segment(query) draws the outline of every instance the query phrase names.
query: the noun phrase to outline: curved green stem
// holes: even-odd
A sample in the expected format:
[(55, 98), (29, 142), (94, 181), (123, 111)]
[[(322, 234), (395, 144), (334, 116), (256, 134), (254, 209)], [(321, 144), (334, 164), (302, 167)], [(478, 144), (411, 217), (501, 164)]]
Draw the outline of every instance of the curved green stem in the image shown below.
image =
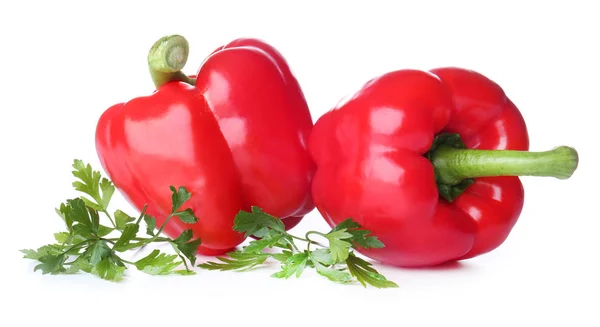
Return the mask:
[(453, 185), (461, 183), (464, 179), (481, 177), (498, 176), (541, 176), (554, 177), (560, 179), (569, 179), (578, 166), (578, 155), (574, 148), (566, 146), (561, 146), (549, 151), (537, 152), (506, 150), (493, 150), (459, 149), (446, 145), (440, 145), (432, 155), (431, 160), (438, 174), (438, 183)]
[(189, 52), (189, 45), (187, 41), (183, 36), (177, 35), (169, 35), (161, 38), (153, 45), (148, 54), (148, 65), (153, 82), (156, 88), (173, 81), (181, 81), (192, 85), (196, 82), (180, 71), (186, 64)]
[(327, 246), (319, 242), (315, 241), (310, 238), (310, 235), (314, 234), (317, 235), (322, 236), (320, 237), (326, 238), (326, 235), (320, 232), (316, 231), (308, 231), (305, 235), (305, 239), (309, 245), (312, 244), (322, 247), (327, 247)]

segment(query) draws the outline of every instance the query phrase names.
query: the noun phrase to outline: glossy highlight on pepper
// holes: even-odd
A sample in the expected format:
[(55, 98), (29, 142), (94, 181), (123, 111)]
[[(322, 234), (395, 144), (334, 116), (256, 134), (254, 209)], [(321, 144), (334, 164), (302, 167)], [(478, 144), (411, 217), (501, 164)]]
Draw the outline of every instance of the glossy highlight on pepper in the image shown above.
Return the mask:
[(426, 71), (406, 69), (391, 72), (368, 81), (361, 90), (319, 118), (314, 127), (309, 143), (310, 152), (318, 167), (313, 182), (313, 198), (317, 208), (329, 225), (334, 226), (350, 216), (385, 243), (385, 248), (360, 250), (364, 254), (385, 264), (408, 267), (431, 266), (451, 261), (471, 258), (492, 251), (505, 241), (518, 219), (523, 206), (524, 190), (518, 176), (524, 175), (569, 178), (578, 165), (577, 151), (567, 146), (543, 153), (529, 153), (529, 137), (524, 119), (518, 109), (495, 82), (475, 71), (453, 67), (447, 67)]

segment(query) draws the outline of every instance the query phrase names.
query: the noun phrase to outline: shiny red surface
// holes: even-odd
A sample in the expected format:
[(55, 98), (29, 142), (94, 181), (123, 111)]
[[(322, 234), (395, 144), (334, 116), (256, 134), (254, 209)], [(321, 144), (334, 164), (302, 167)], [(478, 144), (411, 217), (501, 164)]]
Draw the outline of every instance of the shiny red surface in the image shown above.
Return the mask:
[(324, 115), (315, 123), (309, 144), (309, 148), (318, 168), (313, 181), (313, 198), (317, 208), (332, 227), (350, 216), (379, 238), (386, 246), (381, 249), (360, 250), (363, 254), (387, 264), (402, 266), (428, 266), (471, 257), (493, 250), (504, 241), (517, 220), (523, 206), (523, 188), (518, 177), (497, 177), (479, 178), (457, 199), (451, 203), (439, 198), (433, 166), (423, 155), (429, 149), (436, 134), (444, 132), (459, 133), (469, 148), (527, 150), (529, 146), (527, 130), (521, 114), (497, 84), (478, 73), (457, 68), (440, 68), (428, 72), (413, 70), (394, 71), (369, 81), (359, 92)]
[(308, 138), (312, 128), (312, 119), (300, 87), (283, 58), (273, 47), (254, 39), (239, 39), (213, 52), (198, 69), (196, 87), (179, 82), (172, 82), (162, 86), (150, 96), (142, 97), (109, 108), (98, 121), (96, 136), (97, 151), (104, 169), (116, 186), (139, 211), (148, 203), (148, 212), (157, 218), (158, 227), (164, 222), (170, 211), (171, 204), (169, 185), (184, 186), (193, 194), (186, 206), (193, 209), (200, 220), (196, 225), (185, 224), (175, 218), (168, 223), (164, 233), (175, 238), (184, 230), (191, 227), (195, 236), (203, 239), (198, 252), (211, 255), (225, 253), (243, 241), (243, 235), (232, 230), (235, 215), (241, 210), (249, 210), (251, 206), (259, 206), (266, 212), (282, 218), (288, 229), (296, 225), (313, 207), (310, 187), (315, 168), (307, 149)]
[(235, 163), (239, 171), (245, 202), (260, 206), (266, 212), (296, 224), (300, 219), (285, 219), (293, 217), (302, 217), (314, 208), (310, 192), (312, 178), (314, 174), (315, 166), (308, 152), (308, 139), (313, 125), (311, 116), (299, 84), (281, 55), (271, 46), (257, 39), (237, 39), (212, 54), (202, 65), (197, 74), (196, 87), (205, 97), (219, 124), (233, 154)]

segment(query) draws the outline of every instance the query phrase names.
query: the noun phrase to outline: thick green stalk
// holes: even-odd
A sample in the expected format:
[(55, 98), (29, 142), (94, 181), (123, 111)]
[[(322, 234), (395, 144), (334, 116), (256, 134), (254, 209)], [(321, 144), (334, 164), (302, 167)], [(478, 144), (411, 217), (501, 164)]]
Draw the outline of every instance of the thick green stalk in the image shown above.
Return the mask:
[(461, 149), (446, 145), (439, 145), (431, 155), (431, 161), (436, 169), (438, 184), (455, 185), (460, 183), (465, 179), (494, 176), (544, 176), (565, 179), (571, 177), (578, 165), (578, 155), (574, 148), (566, 146), (561, 146), (549, 151), (537, 152), (506, 150), (493, 150)]

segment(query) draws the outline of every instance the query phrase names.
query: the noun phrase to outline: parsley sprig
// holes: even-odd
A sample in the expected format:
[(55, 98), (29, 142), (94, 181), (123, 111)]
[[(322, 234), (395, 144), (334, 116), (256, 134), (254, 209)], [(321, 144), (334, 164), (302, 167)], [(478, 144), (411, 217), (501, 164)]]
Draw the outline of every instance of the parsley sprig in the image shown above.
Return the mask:
[[(227, 256), (217, 256), (218, 262), (211, 261), (197, 265), (203, 269), (225, 271), (229, 270), (242, 271), (261, 265), (269, 258), (279, 261), (281, 270), (271, 275), (272, 277), (286, 279), (292, 276), (300, 277), (306, 267), (314, 268), (317, 273), (334, 282), (345, 284), (357, 281), (365, 288), (367, 284), (379, 288), (399, 287), (396, 283), (388, 280), (374, 269), (372, 265), (355, 254), (353, 250), (358, 246), (365, 248), (381, 248), (385, 245), (374, 236), (369, 235), (370, 231), (362, 229), (360, 225), (349, 217), (327, 233), (312, 231), (307, 232), (304, 238), (289, 234), (281, 220), (266, 213), (258, 207), (252, 207), (251, 212), (240, 211), (234, 221), (234, 230), (257, 238), (241, 249), (227, 253)], [(306, 249), (301, 250), (294, 241), (301, 241), (306, 243)], [(268, 252), (268, 249), (281, 248), (281, 252)], [(315, 239), (318, 237), (329, 244), (323, 244)], [(311, 249), (312, 245), (318, 249)]]
[[(138, 270), (151, 275), (165, 275), (170, 274), (191, 275), (195, 273), (188, 264), (195, 265), (196, 253), (201, 241), (199, 238), (193, 239), (192, 229), (185, 230), (175, 239), (160, 236), (169, 220), (176, 217), (185, 223), (191, 224), (197, 222), (198, 218), (191, 209), (180, 209), (192, 196), (185, 187), (170, 187), (172, 194), (172, 204), (171, 213), (156, 232), (156, 218), (146, 213), (146, 205), (137, 219), (118, 209), (111, 215), (108, 208), (111, 199), (115, 191), (115, 187), (109, 179), (102, 177), (99, 171), (94, 171), (91, 166), (80, 160), (74, 160), (72, 173), (77, 179), (73, 184), (74, 189), (86, 195), (67, 200), (55, 210), (65, 223), (66, 230), (54, 234), (56, 243), (41, 246), (37, 250), (29, 249), (21, 250), (26, 258), (40, 261), (33, 269), (44, 274), (72, 274), (81, 271), (99, 276), (101, 278), (112, 281), (122, 280), (128, 265), (135, 266)], [(123, 258), (123, 254), (134, 249), (138, 249), (151, 244), (169, 242), (176, 254), (165, 254), (156, 249), (146, 256), (136, 261), (130, 261)], [(146, 237), (138, 236), (142, 219), (146, 225)], [(100, 213), (108, 219), (110, 225), (101, 224)], [(182, 263), (185, 269), (177, 269)]]

